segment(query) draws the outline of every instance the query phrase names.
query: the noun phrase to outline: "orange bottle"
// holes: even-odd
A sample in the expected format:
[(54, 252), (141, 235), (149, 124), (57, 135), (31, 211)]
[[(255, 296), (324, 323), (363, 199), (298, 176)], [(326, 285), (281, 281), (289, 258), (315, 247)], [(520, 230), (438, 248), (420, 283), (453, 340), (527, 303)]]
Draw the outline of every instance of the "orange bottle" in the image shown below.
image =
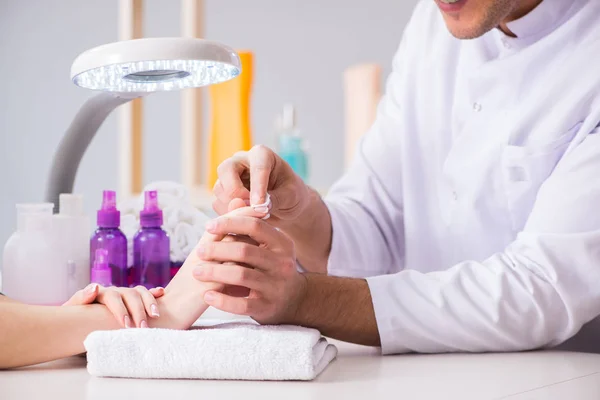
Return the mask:
[(240, 75), (235, 79), (222, 83), (209, 86), (209, 92), (211, 107), (211, 123), (209, 143), (209, 159), (207, 183), (209, 190), (212, 189), (217, 179), (217, 167), (226, 159), (232, 156), (239, 151), (248, 151), (252, 145), (252, 137), (250, 125), (250, 102), (253, 74), (253, 52), (238, 52), (241, 62), (242, 70)]

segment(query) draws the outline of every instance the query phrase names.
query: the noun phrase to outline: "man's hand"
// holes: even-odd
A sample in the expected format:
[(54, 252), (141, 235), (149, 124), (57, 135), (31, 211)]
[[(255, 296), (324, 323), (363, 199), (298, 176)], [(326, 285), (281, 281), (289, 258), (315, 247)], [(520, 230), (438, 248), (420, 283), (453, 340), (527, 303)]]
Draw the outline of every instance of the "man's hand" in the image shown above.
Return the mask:
[(257, 205), (265, 203), (268, 191), (270, 196), (272, 205), (269, 211), (275, 224), (279, 221), (292, 220), (298, 217), (309, 204), (309, 189), (299, 176), (295, 174), (291, 167), (270, 149), (263, 146), (255, 146), (250, 151), (237, 153), (232, 157), (224, 161), (218, 168), (218, 180), (214, 188), (214, 193), (217, 198), (213, 204), (214, 209), (220, 216), (228, 212), (230, 202), (235, 199), (241, 199), (247, 202), (247, 205)]
[(148, 328), (147, 318), (159, 318), (159, 309), (155, 299), (163, 296), (164, 292), (163, 288), (146, 289), (145, 287), (139, 286), (135, 288), (122, 288), (112, 287), (106, 288), (94, 283), (89, 285), (85, 288), (75, 293), (63, 306), (85, 305), (95, 303), (104, 304), (111, 312), (122, 327), (129, 328), (136, 326), (142, 328)]
[[(212, 283), (200, 282), (193, 277), (193, 270), (202, 262), (198, 256), (197, 252), (193, 251), (187, 258), (178, 272), (165, 289), (165, 295), (157, 300), (161, 311), (161, 318), (149, 322), (151, 327), (177, 329), (188, 329), (202, 314), (208, 307), (204, 300), (205, 291), (221, 291), (225, 290), (228, 295), (245, 296), (249, 293), (246, 288), (231, 286), (224, 287), (223, 283)], [(248, 207), (240, 200), (243, 206), (232, 211), (230, 216), (242, 216), (257, 219), (264, 217), (266, 213), (259, 213)], [(202, 237), (198, 246), (202, 246), (215, 241), (229, 241), (233, 237), (227, 237), (227, 233), (223, 234), (217, 234), (207, 231)]]
[(212, 206), (220, 216), (232, 210), (228, 207), (236, 198), (247, 206), (265, 204), (268, 192), (272, 204), (268, 209), (261, 206), (255, 207), (255, 211), (270, 215), (268, 223), (281, 229), (295, 242), (299, 261), (308, 272), (325, 273), (331, 244), (332, 230), (329, 211), (317, 192), (309, 188), (294, 172), (291, 167), (271, 150), (263, 146), (256, 146), (247, 152), (240, 152), (223, 162), (218, 169), (219, 179), (213, 188), (216, 199)]
[(210, 222), (207, 227), (208, 232), (219, 237), (230, 234), (250, 237), (258, 246), (244, 241), (203, 242), (197, 249), (197, 255), (203, 262), (193, 270), (194, 277), (203, 282), (213, 282), (247, 288), (251, 290), (247, 297), (238, 297), (217, 291), (211, 290), (204, 293), (204, 301), (215, 308), (231, 313), (250, 316), (258, 322), (264, 324), (294, 323), (298, 308), (304, 297), (306, 290), (306, 278), (297, 271), (294, 244), (285, 234), (262, 220), (253, 217), (235, 216), (230, 214)]
[(290, 324), (311, 327), (320, 330), (323, 335), (354, 343), (379, 346), (379, 335), (368, 285), (364, 279), (339, 278), (316, 274), (300, 274), (296, 268), (294, 245), (287, 235), (256, 217), (238, 216), (245, 211), (241, 209), (218, 218), (208, 225), (208, 233), (216, 239), (228, 235), (229, 241), (203, 242), (194, 256), (201, 260), (193, 270), (194, 277), (207, 285), (223, 285), (227, 288), (249, 288), (249, 294), (242, 296), (218, 290), (209, 290), (204, 293), (204, 302), (218, 309), (236, 314), (247, 315), (262, 324)]

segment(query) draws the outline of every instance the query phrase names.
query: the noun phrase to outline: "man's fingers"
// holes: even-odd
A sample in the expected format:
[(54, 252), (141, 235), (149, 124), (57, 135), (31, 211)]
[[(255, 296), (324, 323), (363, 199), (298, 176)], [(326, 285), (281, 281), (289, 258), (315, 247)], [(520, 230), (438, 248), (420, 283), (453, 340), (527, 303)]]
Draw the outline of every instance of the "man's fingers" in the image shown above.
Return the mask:
[(234, 210), (245, 207), (250, 205), (248, 201), (243, 200), (239, 198), (238, 198), (231, 200), (228, 205), (228, 212), (234, 211)]
[(260, 300), (247, 298), (233, 297), (214, 291), (207, 291), (204, 296), (205, 303), (222, 311), (240, 315), (249, 315), (254, 314), (255, 311), (261, 307)]
[(262, 269), (271, 269), (278, 263), (279, 259), (275, 253), (264, 248), (241, 242), (230, 241), (226, 242), (214, 242), (204, 243), (197, 247), (197, 254), (200, 259), (208, 261), (242, 263), (254, 267)]
[(282, 248), (286, 246), (287, 238), (273, 227), (264, 221), (255, 217), (235, 216), (235, 213), (242, 209), (238, 209), (233, 212), (209, 222), (206, 228), (209, 233), (218, 237), (229, 234), (242, 235), (248, 236), (260, 244), (268, 245), (271, 249)]
[(149, 290), (142, 286), (137, 286), (134, 288), (140, 296), (147, 315), (153, 318), (156, 318), (160, 316), (158, 305), (153, 294)]
[(132, 328), (132, 322), (126, 307), (124, 303), (120, 293), (115, 290), (108, 290), (104, 289), (100, 291), (98, 297), (98, 301), (104, 304), (111, 312), (115, 317), (122, 327), (128, 328)]
[[(217, 241), (221, 241), (227, 234), (236, 232), (231, 232), (217, 233), (212, 231), (212, 226), (215, 220), (212, 220), (207, 223), (206, 227), (207, 233), (206, 231), (199, 243), (203, 243)], [(264, 218), (265, 214), (256, 211), (251, 207), (243, 207), (235, 210), (227, 214), (229, 216), (244, 216), (256, 218)]]
[(252, 205), (257, 205), (266, 203), (267, 199), (267, 193), (270, 177), (275, 165), (275, 157), (273, 151), (262, 145), (258, 145), (253, 147), (248, 153), (248, 160), (250, 168), (250, 200)]
[(250, 293), (250, 289), (249, 289), (245, 287), (232, 285), (228, 285), (224, 287), (224, 289), (220, 292), (222, 293), (229, 296), (234, 297), (248, 297)]
[(224, 190), (220, 180), (218, 178), (213, 188), (213, 193), (217, 198), (223, 194)]
[(228, 205), (230, 203), (222, 201), (217, 198), (213, 201), (212, 206), (213, 210), (219, 215), (223, 215), (229, 212)]
[(193, 274), (196, 279), (203, 282), (212, 282), (221, 283), (227, 285), (231, 285), (240, 286), (259, 291), (264, 288), (266, 278), (262, 272), (254, 269), (244, 267), (234, 264), (223, 264), (208, 263), (198, 266), (193, 270)]
[(71, 305), (84, 305), (93, 303), (95, 301), (98, 294), (98, 284), (92, 283), (81, 290), (77, 292), (66, 302), (62, 305), (70, 306)]
[(235, 242), (246, 243), (254, 246), (258, 246), (260, 244), (251, 238), (247, 236), (229, 235), (228, 235), (223, 238), (222, 242)]
[(227, 159), (219, 165), (217, 169), (218, 179), (218, 183), (215, 187), (217, 198), (221, 201), (227, 204), (232, 199), (237, 198), (248, 199), (250, 195), (249, 190), (243, 185), (242, 176), (247, 169), (247, 162), (242, 156), (238, 156)]

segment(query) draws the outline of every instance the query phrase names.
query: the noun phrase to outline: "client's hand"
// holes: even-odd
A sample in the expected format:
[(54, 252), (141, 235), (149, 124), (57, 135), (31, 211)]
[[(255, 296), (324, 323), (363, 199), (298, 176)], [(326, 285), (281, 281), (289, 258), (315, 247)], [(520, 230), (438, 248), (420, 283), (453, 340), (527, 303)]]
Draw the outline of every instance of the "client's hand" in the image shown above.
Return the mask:
[[(150, 321), (150, 326), (175, 329), (188, 329), (204, 312), (209, 307), (204, 301), (204, 294), (208, 291), (220, 291), (224, 289), (224, 284), (201, 282), (195, 279), (192, 272), (202, 262), (195, 250), (188, 257), (177, 274), (166, 287), (164, 296), (157, 300), (161, 311), (161, 318)], [(259, 218), (265, 217), (265, 213), (258, 213), (250, 207), (241, 207), (226, 215)], [(206, 243), (222, 241), (228, 234), (214, 234), (206, 232), (199, 242), (199, 246)], [(228, 294), (241, 293), (248, 293), (247, 289), (243, 288), (227, 287)]]
[(142, 286), (138, 286), (134, 288), (103, 287), (97, 284), (90, 284), (85, 288), (75, 293), (63, 306), (82, 305), (97, 303), (104, 304), (111, 312), (122, 327), (129, 328), (136, 326), (142, 328), (148, 328), (147, 318), (159, 318), (159, 309), (155, 299), (164, 295), (164, 288), (155, 288), (149, 290)]

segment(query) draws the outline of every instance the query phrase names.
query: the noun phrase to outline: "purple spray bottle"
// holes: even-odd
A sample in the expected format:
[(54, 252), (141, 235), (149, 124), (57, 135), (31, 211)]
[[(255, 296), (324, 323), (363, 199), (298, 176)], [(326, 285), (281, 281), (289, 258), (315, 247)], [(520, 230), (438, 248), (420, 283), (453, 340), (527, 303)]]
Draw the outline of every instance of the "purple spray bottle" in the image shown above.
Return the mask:
[(95, 257), (91, 271), (91, 282), (96, 283), (105, 287), (112, 286), (112, 272), (109, 266), (108, 257), (108, 251), (105, 249), (97, 249), (95, 253)]
[(103, 249), (107, 251), (108, 261), (111, 270), (112, 280), (112, 285), (120, 287), (124, 287), (128, 286), (127, 255), (127, 238), (119, 228), (120, 222), (120, 213), (116, 207), (116, 195), (114, 191), (104, 191), (101, 209), (97, 213), (97, 222), (98, 228), (94, 233), (90, 241), (90, 259), (92, 271), (93, 271), (94, 263), (98, 249)]
[(144, 208), (140, 213), (140, 229), (136, 234), (134, 238), (134, 265), (133, 267), (134, 285), (141, 285), (147, 288), (159, 287), (164, 287), (168, 284), (170, 277), (170, 243), (168, 235), (161, 227), (163, 223), (163, 213), (158, 206), (157, 191), (146, 191)]

